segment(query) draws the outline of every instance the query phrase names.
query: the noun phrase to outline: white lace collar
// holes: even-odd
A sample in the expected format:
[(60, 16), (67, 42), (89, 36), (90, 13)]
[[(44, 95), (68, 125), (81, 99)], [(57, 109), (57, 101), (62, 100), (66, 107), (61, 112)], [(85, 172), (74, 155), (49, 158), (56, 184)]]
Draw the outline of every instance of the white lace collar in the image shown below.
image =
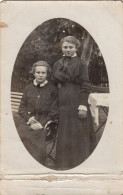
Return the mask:
[[(46, 79), (44, 82), (40, 84), (40, 88), (41, 87), (45, 86), (48, 82)], [(36, 78), (33, 82), (33, 83), (36, 87), (38, 84), (36, 81)]]

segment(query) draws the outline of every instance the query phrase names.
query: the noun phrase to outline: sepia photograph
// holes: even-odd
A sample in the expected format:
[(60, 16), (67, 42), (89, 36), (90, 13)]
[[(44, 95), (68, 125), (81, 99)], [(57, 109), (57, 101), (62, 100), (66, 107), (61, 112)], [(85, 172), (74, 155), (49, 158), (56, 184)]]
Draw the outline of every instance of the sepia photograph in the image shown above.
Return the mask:
[[(89, 157), (96, 147), (102, 135), (108, 114), (108, 106), (109, 85), (107, 69), (101, 52), (95, 41), (87, 30), (77, 23), (71, 20), (63, 18), (56, 18), (44, 22), (35, 29), (30, 34), (24, 42), (18, 53), (13, 70), (11, 85), (11, 95), (12, 109), (14, 121), (21, 140), (28, 151), (38, 162), (51, 169), (62, 170), (71, 169), (81, 164)], [(93, 114), (98, 111), (98, 114)]]
[(1, 54), (0, 58), (1, 68), (1, 130), (0, 139), (1, 143), (0, 156), (0, 195), (7, 195), (94, 195), (122, 195), (123, 177), (123, 155), (122, 157), (123, 147), (122, 143), (123, 137), (123, 111), (122, 107), (123, 91), (122, 85), (123, 81), (123, 74), (122, 70), (123, 60), (123, 39), (122, 32), (123, 20), (122, 3), (109, 1), (57, 1), (3, 1), (0, 5), (1, 17), (1, 21), (0, 25), (1, 29)]

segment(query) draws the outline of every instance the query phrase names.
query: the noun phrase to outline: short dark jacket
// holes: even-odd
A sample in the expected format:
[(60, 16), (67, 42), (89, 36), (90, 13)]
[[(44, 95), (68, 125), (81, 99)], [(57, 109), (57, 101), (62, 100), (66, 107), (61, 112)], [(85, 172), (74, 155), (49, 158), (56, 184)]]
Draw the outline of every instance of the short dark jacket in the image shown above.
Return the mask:
[(30, 84), (26, 87), (24, 92), (22, 98), (19, 109), (19, 114), (26, 122), (28, 121), (30, 117), (35, 116), (36, 119), (43, 125), (45, 125), (47, 121), (56, 119), (57, 117), (58, 119), (58, 114), (57, 95), (57, 89), (52, 83), (48, 82), (45, 86), (39, 88), (32, 83), (33, 84)]

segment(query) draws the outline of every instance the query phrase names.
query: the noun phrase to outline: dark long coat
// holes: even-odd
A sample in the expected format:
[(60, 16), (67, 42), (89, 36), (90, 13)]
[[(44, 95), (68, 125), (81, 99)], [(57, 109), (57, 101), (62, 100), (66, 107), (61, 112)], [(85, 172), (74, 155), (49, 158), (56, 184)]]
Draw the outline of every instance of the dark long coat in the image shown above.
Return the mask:
[(36, 131), (30, 128), (30, 127), (27, 123), (30, 117), (35, 116), (36, 120), (41, 123), (43, 127), (49, 120), (53, 120), (57, 119), (58, 115), (57, 96), (57, 89), (53, 84), (49, 83), (42, 87), (38, 87), (36, 86), (32, 83), (33, 84), (28, 85), (25, 90), (20, 104), (19, 111), (19, 115), (21, 116), (20, 120), (20, 124), (18, 128), (17, 129), (21, 139), (26, 148), (31, 155), (38, 161), (43, 164), (45, 164), (46, 156), (46, 149), (45, 132), (42, 130), (36, 130)]
[[(84, 161), (91, 154), (94, 149), (95, 145), (95, 137), (92, 123), (92, 119), (90, 111), (88, 105), (88, 97), (91, 89), (88, 74), (87, 66), (83, 63), (81, 59), (76, 56), (71, 58), (64, 57), (55, 63), (53, 70), (53, 79), (56, 84), (58, 84), (58, 98), (59, 110), (60, 114), (59, 116), (58, 139), (56, 149), (57, 149), (56, 154), (56, 163), (57, 169), (66, 170), (74, 167), (78, 165)], [(83, 105), (87, 107), (88, 111), (87, 114), (87, 118), (83, 119), (79, 119), (78, 114), (78, 109), (79, 105)]]

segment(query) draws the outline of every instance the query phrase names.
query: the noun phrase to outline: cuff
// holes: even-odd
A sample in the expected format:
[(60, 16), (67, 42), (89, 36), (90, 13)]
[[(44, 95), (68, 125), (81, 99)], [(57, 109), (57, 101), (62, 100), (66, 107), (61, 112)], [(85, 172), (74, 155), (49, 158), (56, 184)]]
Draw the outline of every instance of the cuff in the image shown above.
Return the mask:
[(78, 110), (83, 110), (87, 111), (87, 107), (83, 105), (79, 105)]

